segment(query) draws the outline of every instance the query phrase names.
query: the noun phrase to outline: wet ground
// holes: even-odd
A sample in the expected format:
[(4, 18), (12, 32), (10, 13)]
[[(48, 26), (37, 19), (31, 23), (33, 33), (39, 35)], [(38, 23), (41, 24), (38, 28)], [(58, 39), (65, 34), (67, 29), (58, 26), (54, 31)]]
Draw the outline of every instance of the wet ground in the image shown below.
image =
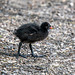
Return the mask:
[[(42, 1), (36, 0), (32, 0), (34, 1), (28, 0), (4, 0), (0, 1), (0, 71), (1, 75), (75, 75), (75, 5), (75, 1), (73, 0), (40, 0)], [(17, 53), (18, 49), (19, 39), (14, 36), (13, 34), (14, 30), (23, 24), (33, 22), (35, 22), (40, 25), (40, 24), (45, 21), (46, 21), (50, 23), (50, 24), (55, 28), (49, 31), (49, 35), (45, 40), (38, 42), (32, 44), (35, 54), (42, 55), (46, 55), (46, 57), (40, 58), (35, 58), (31, 57), (25, 58), (19, 57), (18, 59), (13, 55)], [(21, 49), (21, 53), (24, 54), (30, 54), (30, 50), (28, 44), (23, 44), (22, 48)]]

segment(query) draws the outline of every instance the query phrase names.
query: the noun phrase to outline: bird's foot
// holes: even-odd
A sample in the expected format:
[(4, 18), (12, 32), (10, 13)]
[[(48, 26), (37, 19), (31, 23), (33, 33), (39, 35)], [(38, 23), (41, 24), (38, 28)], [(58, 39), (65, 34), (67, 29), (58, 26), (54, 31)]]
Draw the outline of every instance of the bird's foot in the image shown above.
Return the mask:
[(19, 53), (20, 54), (17, 54), (15, 55), (18, 60), (19, 56), (24, 57), (22, 58), (26, 58), (30, 55), (23, 55)]
[(18, 56), (20, 56), (24, 58), (28, 58), (27, 57), (26, 55), (18, 54)]
[(19, 57), (20, 56), (24, 58), (26, 58), (30, 56), (38, 58), (36, 57), (45, 57), (47, 55), (39, 55), (31, 54), (23, 55), (21, 53), (13, 55), (16, 56), (17, 60)]

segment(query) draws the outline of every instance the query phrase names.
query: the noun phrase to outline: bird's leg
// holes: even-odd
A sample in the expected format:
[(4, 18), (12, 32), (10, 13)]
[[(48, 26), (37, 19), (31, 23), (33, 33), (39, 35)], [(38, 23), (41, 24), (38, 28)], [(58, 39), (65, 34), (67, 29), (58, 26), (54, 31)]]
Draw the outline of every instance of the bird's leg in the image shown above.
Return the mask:
[(26, 56), (22, 55), (21, 56), (20, 50), (22, 45), (22, 41), (21, 43), (20, 41), (18, 49), (17, 57), (20, 56), (26, 58)]
[(18, 56), (20, 54), (20, 50), (22, 45), (22, 42), (19, 43), (18, 52)]
[(43, 57), (45, 55), (41, 55), (39, 56), (34, 54), (31, 43), (29, 45), (31, 51), (31, 55), (34, 57)]
[(31, 55), (34, 56), (34, 54), (31, 43), (29, 45), (31, 51)]

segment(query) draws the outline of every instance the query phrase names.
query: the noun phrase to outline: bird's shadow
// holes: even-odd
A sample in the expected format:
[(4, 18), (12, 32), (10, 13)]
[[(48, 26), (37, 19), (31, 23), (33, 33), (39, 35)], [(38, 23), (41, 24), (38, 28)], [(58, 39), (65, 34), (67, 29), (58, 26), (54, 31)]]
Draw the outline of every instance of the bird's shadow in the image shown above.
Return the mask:
[(31, 54), (22, 54), (22, 56), (18, 56), (18, 54), (14, 51), (10, 51), (9, 53), (5, 52), (5, 49), (3, 53), (3, 51), (0, 51), (0, 55), (2, 55), (3, 57), (3, 55), (7, 56), (14, 57), (18, 59), (19, 57), (26, 56), (22, 58), (32, 57), (31, 56)]
[(15, 54), (10, 53), (0, 52), (0, 55), (4, 55), (12, 57), (16, 57), (17, 56), (16, 52)]
[[(0, 55), (5, 56), (3, 55), (8, 56), (18, 58), (19, 57), (17, 53), (18, 51), (17, 49), (17, 51), (9, 49), (10, 48), (6, 49), (1, 49), (0, 47)], [(24, 47), (25, 49), (25, 46)]]

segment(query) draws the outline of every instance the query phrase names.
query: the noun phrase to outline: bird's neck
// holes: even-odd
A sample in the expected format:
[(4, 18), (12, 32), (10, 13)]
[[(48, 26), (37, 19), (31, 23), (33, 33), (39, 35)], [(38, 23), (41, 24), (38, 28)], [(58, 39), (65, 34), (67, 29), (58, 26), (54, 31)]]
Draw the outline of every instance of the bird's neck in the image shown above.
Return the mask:
[(42, 32), (47, 32), (47, 29), (41, 29)]

